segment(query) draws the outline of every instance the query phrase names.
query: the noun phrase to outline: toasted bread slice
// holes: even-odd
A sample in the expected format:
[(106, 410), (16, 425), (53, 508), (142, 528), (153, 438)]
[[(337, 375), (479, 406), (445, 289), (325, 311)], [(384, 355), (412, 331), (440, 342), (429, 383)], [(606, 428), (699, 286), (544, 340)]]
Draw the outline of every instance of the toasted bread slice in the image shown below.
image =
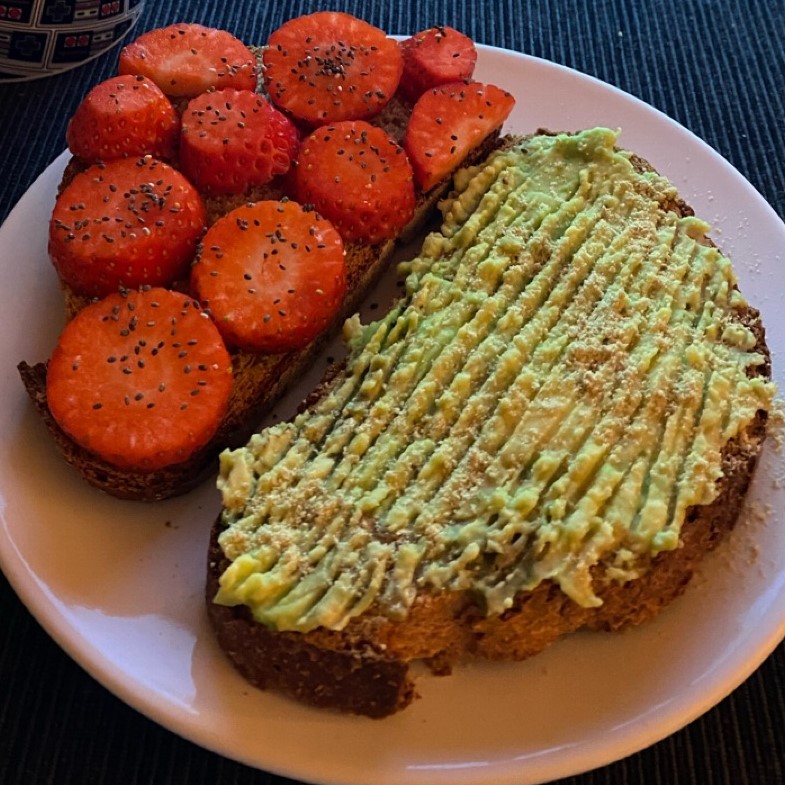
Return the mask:
[[(157, 471), (132, 471), (115, 467), (77, 444), (60, 427), (50, 414), (46, 398), (46, 363), (19, 362), (18, 369), (27, 391), (64, 459), (77, 470), (88, 483), (118, 498), (147, 501), (161, 500), (187, 492), (217, 470), (216, 457), (223, 448), (241, 445), (287, 388), (314, 364), (329, 339), (348, 317), (359, 308), (369, 291), (387, 267), (398, 245), (409, 238), (432, 217), (435, 206), (449, 188), (451, 180), (447, 179), (427, 192), (418, 194), (414, 217), (398, 237), (376, 244), (346, 244), (347, 294), (343, 306), (328, 330), (301, 350), (279, 354), (254, 354), (237, 350), (233, 355), (234, 385), (227, 414), (212, 440), (186, 461)], [(251, 194), (208, 200), (208, 213), (212, 221), (237, 206), (253, 199), (278, 197), (274, 184)], [(390, 129), (391, 135), (398, 136), (409, 108), (404, 104), (396, 101), (377, 122)], [(469, 156), (468, 163), (481, 160), (500, 143), (498, 131), (488, 136)], [(89, 301), (64, 286), (65, 314), (68, 319)], [(64, 184), (85, 166), (82, 162), (75, 160), (69, 163), (63, 179)]]
[[(547, 577), (526, 590), (518, 590), (501, 611), (488, 612), (488, 602), (477, 588), (457, 588), (417, 579), (429, 565), (420, 564), (410, 585), (413, 597), (403, 612), (379, 594), (355, 615), (343, 615), (334, 626), (281, 626), (257, 620), (247, 602), (226, 600), (227, 574), (234, 562), (225, 553), (237, 543), (220, 539), (244, 509), (248, 516), (240, 540), (248, 534), (251, 551), (269, 544), (272, 551), (290, 540), (289, 518), (276, 517), (267, 538), (262, 522), (256, 530), (250, 523), (257, 508), (243, 508), (229, 498), (227, 514), (214, 523), (209, 546), (206, 591), (208, 614), (220, 646), (240, 673), (257, 688), (277, 690), (307, 704), (383, 718), (409, 704), (417, 692), (408, 667), (414, 660), (425, 660), (436, 673), (448, 672), (453, 664), (469, 658), (520, 660), (537, 653), (562, 636), (577, 629), (618, 630), (651, 619), (683, 592), (701, 559), (735, 526), (766, 434), (767, 406), (756, 407), (740, 432), (725, 440), (719, 452), (718, 478), (713, 484), (711, 501), (688, 505), (680, 521), (677, 541), (662, 549), (641, 550), (632, 573), (620, 578), (614, 564), (614, 553), (606, 553), (588, 570), (595, 602), (578, 602), (559, 580)], [(751, 360), (745, 371), (748, 379), (767, 380), (771, 377), (770, 358), (759, 313), (738, 297), (731, 310), (728, 324), (744, 328)], [(310, 409), (329, 399), (351, 375), (351, 368), (333, 369), (305, 404)], [(494, 577), (502, 582), (526, 561), (540, 558), (535, 551), (517, 552), (506, 563), (504, 549), (485, 553), (505, 565)], [(399, 535), (406, 542), (407, 531), (388, 531), (376, 518), (370, 503), (360, 525), (382, 544)], [(662, 209), (683, 218), (693, 212), (671, 189), (656, 197)], [(638, 156), (628, 156), (636, 172), (655, 173), (650, 164)], [(439, 520), (432, 525), (447, 530), (458, 520)], [(258, 479), (247, 480), (250, 489), (266, 475), (260, 470)], [(305, 482), (295, 469), (290, 472), (297, 482)], [(294, 563), (287, 549), (285, 563), (289, 568)], [(701, 244), (711, 244), (705, 237), (696, 237)], [(305, 596), (296, 583), (298, 599)], [(482, 557), (476, 567), (482, 575)]]

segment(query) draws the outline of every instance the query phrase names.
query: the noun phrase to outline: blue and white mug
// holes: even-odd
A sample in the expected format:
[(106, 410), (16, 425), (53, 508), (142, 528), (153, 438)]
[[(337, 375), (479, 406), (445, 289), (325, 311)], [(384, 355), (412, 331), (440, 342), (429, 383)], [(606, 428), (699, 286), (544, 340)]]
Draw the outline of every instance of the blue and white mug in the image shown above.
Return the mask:
[(102, 54), (122, 40), (138, 21), (145, 0), (0, 0), (0, 82), (20, 81), (53, 75), (77, 66)]

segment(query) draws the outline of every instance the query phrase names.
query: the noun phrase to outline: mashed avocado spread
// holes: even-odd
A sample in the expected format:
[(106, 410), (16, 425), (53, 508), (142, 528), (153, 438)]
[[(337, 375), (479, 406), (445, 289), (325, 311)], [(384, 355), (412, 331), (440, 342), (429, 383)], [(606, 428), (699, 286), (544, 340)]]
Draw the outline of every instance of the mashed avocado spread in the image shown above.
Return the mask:
[(723, 446), (751, 422), (757, 410), (771, 408), (774, 386), (747, 373), (765, 359), (754, 352), (755, 336), (733, 316), (743, 305), (729, 261), (705, 242), (706, 223), (665, 208), (678, 197), (673, 186), (657, 173), (637, 172), (609, 129), (597, 128), (573, 135), (535, 136), (458, 175), (455, 194), (445, 206), (443, 227), (426, 239), (420, 256), (405, 264), (406, 294), (383, 319), (363, 326), (356, 317), (347, 322), (347, 373), (327, 396), (294, 420), (266, 429), (244, 448), (222, 454), (219, 482), (225, 509), (220, 545), (232, 563), (223, 574), (216, 602), (248, 605), (258, 621), (278, 630), (339, 629), (371, 607), (392, 618), (404, 618), (418, 591), (469, 590), (495, 615), (510, 607), (516, 594), (549, 578), (582, 607), (600, 604), (589, 570), (602, 562), (606, 579), (624, 581), (638, 577), (650, 556), (676, 548), (687, 508), (714, 500)]

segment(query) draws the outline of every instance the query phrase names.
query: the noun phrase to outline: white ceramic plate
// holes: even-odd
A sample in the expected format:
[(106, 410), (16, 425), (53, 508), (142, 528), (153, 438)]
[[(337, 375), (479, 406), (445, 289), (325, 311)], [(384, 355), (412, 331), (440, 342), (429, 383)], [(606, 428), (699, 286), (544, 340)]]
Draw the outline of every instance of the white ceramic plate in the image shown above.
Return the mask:
[[(769, 440), (754, 485), (747, 523), (708, 562), (689, 592), (655, 622), (621, 635), (576, 634), (524, 664), (470, 665), (443, 679), (424, 674), (419, 681), (420, 700), (392, 719), (373, 721), (312, 710), (247, 687), (220, 655), (206, 623), (202, 597), (207, 532), (218, 509), (218, 498), (210, 483), (183, 499), (149, 506), (119, 502), (87, 488), (57, 457), (24, 394), (13, 367), (20, 360), (38, 361), (48, 356), (60, 325), (60, 299), (45, 247), (45, 229), (65, 155), (49, 167), (19, 203), (0, 232), (0, 355), (3, 365), (0, 386), (0, 563), (18, 593), (52, 637), (102, 684), (155, 721), (194, 742), (248, 764), (309, 782), (390, 785), (494, 785), (538, 783), (603, 765), (665, 737), (714, 705), (752, 672), (785, 635), (785, 496), (782, 455)], [(785, 314), (776, 296), (785, 290), (785, 225), (740, 174), (697, 138), (655, 110), (609, 86), (553, 64), (505, 51), (482, 47), (476, 76), (508, 88), (519, 98), (509, 128), (524, 133), (540, 127), (573, 130), (597, 124), (623, 128), (620, 142), (643, 155), (674, 181), (688, 201), (716, 226), (715, 238), (735, 260), (744, 293), (763, 310), (779, 385), (785, 388)]]

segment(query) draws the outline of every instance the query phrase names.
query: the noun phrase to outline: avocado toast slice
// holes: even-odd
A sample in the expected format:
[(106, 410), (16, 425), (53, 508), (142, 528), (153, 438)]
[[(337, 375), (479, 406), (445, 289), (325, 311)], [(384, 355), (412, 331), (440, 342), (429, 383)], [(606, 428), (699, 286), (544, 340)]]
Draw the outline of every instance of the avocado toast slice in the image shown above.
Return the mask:
[(458, 174), (441, 231), (428, 236), (419, 257), (407, 264), (407, 293), (382, 320), (368, 325), (350, 323), (349, 357), (294, 421), (267, 429), (238, 451), (223, 453), (221, 477), (225, 511), (214, 529), (208, 565), (208, 608), (220, 645), (253, 684), (280, 689), (306, 702), (379, 717), (404, 707), (415, 694), (408, 663), (423, 659), (439, 672), (468, 657), (523, 659), (577, 628), (617, 629), (649, 619), (682, 592), (701, 557), (734, 525), (754, 468), (774, 393), (762, 324), (736, 287), (730, 263), (707, 239), (708, 226), (693, 216), (672, 185), (638, 157), (617, 149), (613, 131), (596, 129), (574, 134), (541, 134), (512, 141), (482, 164)]

